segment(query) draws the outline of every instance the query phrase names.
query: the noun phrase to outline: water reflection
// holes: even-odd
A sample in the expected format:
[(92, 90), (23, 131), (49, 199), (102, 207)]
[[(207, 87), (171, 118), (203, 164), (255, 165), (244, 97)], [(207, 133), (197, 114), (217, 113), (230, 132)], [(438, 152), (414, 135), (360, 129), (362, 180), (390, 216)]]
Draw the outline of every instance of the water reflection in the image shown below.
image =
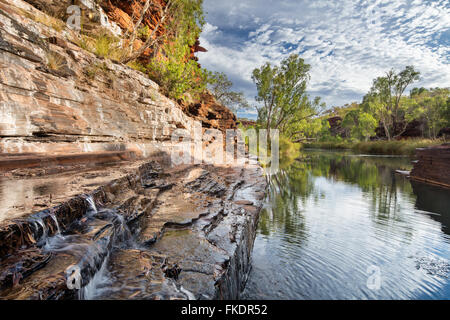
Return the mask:
[(442, 231), (448, 235), (450, 235), (450, 191), (446, 189), (435, 186), (431, 186), (420, 182), (410, 181), (415, 195), (417, 196), (416, 201), (416, 208), (423, 211), (428, 214), (431, 218), (441, 223)]
[[(446, 268), (450, 266), (450, 248), (449, 225), (450, 191), (415, 183), (395, 173), (396, 169), (411, 169), (410, 158), (375, 157), (331, 152), (309, 151), (303, 154), (300, 159), (281, 164), (282, 171), (271, 179), (266, 208), (261, 216), (253, 257), (253, 269), (243, 297), (258, 299), (377, 299), (450, 298), (450, 286)], [(372, 290), (367, 287), (368, 267), (375, 265), (380, 268), (382, 278), (380, 290)], [(429, 265), (438, 266), (439, 270), (430, 270)]]

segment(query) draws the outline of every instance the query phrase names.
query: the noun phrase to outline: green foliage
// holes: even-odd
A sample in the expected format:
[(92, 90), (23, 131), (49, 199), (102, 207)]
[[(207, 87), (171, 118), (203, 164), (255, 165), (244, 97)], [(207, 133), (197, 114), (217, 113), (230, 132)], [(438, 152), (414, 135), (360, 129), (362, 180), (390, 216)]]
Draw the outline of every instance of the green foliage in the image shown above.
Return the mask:
[(150, 35), (151, 33), (151, 31), (148, 25), (146, 25), (141, 27), (137, 30), (137, 34), (140, 39), (144, 41), (146, 41)]
[(252, 79), (256, 85), (258, 94), (255, 99), (262, 104), (258, 109), (258, 122), (265, 126), (268, 131), (272, 128), (279, 129), (281, 133), (294, 137), (301, 128), (300, 122), (317, 115), (325, 105), (320, 103), (320, 97), (311, 102), (306, 92), (307, 84), (309, 77), (310, 65), (306, 64), (298, 55), (294, 54), (281, 61), (280, 66), (272, 66), (269, 62), (253, 71)]
[(350, 130), (352, 138), (359, 139), (369, 140), (370, 137), (375, 136), (375, 130), (378, 125), (377, 120), (369, 113), (365, 112), (360, 109), (355, 109), (349, 111), (344, 117), (342, 125)]
[(371, 114), (364, 112), (363, 112), (359, 114), (359, 115), (357, 130), (358, 134), (363, 137), (367, 141), (370, 137), (375, 135), (375, 130), (378, 124), (376, 120)]
[(294, 131), (291, 137), (295, 137), (299, 139), (304, 138), (317, 138), (322, 131), (324, 127), (329, 128), (328, 122), (324, 123), (323, 119), (317, 118), (312, 119), (303, 119), (298, 122), (292, 125), (289, 129)]
[(141, 72), (146, 73), (147, 71), (146, 67), (141, 63), (137, 61), (132, 61), (126, 64), (133, 69), (134, 69)]
[(411, 109), (408, 113), (409, 117), (406, 119), (418, 119), (423, 120), (426, 124), (426, 130), (428, 137), (435, 139), (440, 129), (445, 127), (450, 126), (450, 89), (448, 88), (443, 89), (439, 88), (436, 88), (428, 90), (424, 88), (414, 88), (411, 92), (410, 97), (407, 102)]
[(284, 136), (280, 136), (279, 139), (279, 143), (280, 155), (285, 156), (289, 156), (296, 155), (299, 151), (301, 149), (301, 145), (298, 143), (293, 143), (288, 137)]
[(319, 133), (319, 140), (322, 141), (328, 141), (336, 139), (336, 137), (332, 136), (330, 130), (331, 127), (327, 119), (322, 119), (321, 122), (322, 124), (321, 129)]
[(319, 149), (334, 150), (341, 150), (350, 149), (352, 148), (354, 144), (350, 142), (346, 141), (343, 141), (333, 137), (333, 138), (326, 140), (328, 141), (312, 142), (306, 143), (302, 146), (305, 148)]
[(243, 93), (244, 92), (236, 92), (232, 91), (232, 83), (224, 73), (220, 72), (214, 72), (209, 75), (208, 80), (208, 88), (217, 101), (222, 104), (228, 107), (232, 112), (236, 113), (240, 110), (245, 110), (250, 109), (250, 106)]
[(147, 66), (150, 78), (158, 82), (164, 94), (174, 99), (187, 99), (186, 93), (189, 93), (192, 98), (198, 98), (198, 95), (206, 89), (208, 75), (206, 71), (198, 66), (197, 62), (186, 58), (190, 51), (189, 47), (181, 38), (172, 43), (169, 43), (164, 46), (166, 52), (171, 52), (165, 57), (155, 57)]
[[(401, 100), (404, 92), (408, 85), (419, 79), (420, 72), (416, 71), (413, 66), (407, 66), (405, 69), (397, 74), (394, 70), (390, 70), (384, 77), (379, 77), (374, 80), (372, 88), (364, 100), (371, 112), (382, 125), (384, 129), (386, 136), (389, 140), (394, 137), (396, 125), (403, 122), (406, 112), (402, 107)], [(407, 123), (403, 125), (406, 128)]]
[(440, 144), (441, 142), (435, 140), (421, 139), (411, 139), (407, 140), (379, 141), (365, 142), (361, 142), (354, 145), (352, 149), (362, 153), (377, 154), (402, 155), (414, 155), (417, 148), (427, 147)]
[[(154, 52), (149, 64), (144, 65), (136, 58), (129, 61), (127, 65), (146, 74), (159, 84), (163, 93), (171, 98), (186, 100), (190, 97), (195, 98), (206, 89), (208, 76), (207, 71), (201, 68), (198, 63), (190, 58), (191, 48), (197, 40), (205, 22), (202, 4), (203, 0), (170, 0), (170, 10), (164, 24), (164, 31), (161, 36), (153, 35), (148, 25), (144, 25), (137, 30), (137, 36), (144, 41), (150, 38), (155, 38), (150, 49)], [(79, 46), (86, 50), (91, 52), (100, 57), (118, 61), (125, 61), (129, 55), (128, 48), (124, 47), (120, 40), (103, 29), (97, 36), (91, 36), (81, 35), (77, 41)], [(95, 75), (95, 67), (87, 71), (91, 76)]]
[(171, 98), (186, 100), (190, 97), (196, 99), (206, 88), (208, 76), (207, 71), (201, 68), (197, 62), (190, 59), (191, 52), (190, 47), (194, 45), (198, 38), (205, 21), (202, 6), (202, 0), (174, 0), (171, 15), (173, 18), (168, 20), (163, 38), (156, 42), (153, 48), (154, 55), (149, 64), (145, 66), (145, 71), (139, 65), (139, 70), (147, 72), (151, 78), (159, 84), (163, 93)]
[(113, 36), (105, 31), (106, 32), (101, 32), (97, 38), (95, 38), (94, 47), (93, 51), (98, 57), (108, 58), (112, 60), (118, 61), (122, 58), (125, 53), (121, 46), (119, 44), (119, 39)]
[(120, 39), (114, 36), (107, 30), (103, 29), (98, 34), (91, 36), (84, 35), (80, 35), (80, 38), (75, 41), (79, 46), (85, 50), (95, 54), (96, 56), (113, 60), (118, 62), (126, 54), (124, 49), (120, 46)]
[[(397, 74), (392, 69), (383, 77), (376, 78), (370, 91), (363, 99), (361, 104), (353, 103), (340, 108), (334, 108), (329, 114), (337, 115), (343, 118), (342, 125), (350, 135), (346, 135), (350, 141), (367, 140), (376, 137), (377, 129), (383, 130), (388, 141), (401, 136), (412, 121), (416, 121), (416, 126), (422, 133), (422, 138), (436, 139), (439, 130), (450, 125), (450, 88), (434, 88), (430, 89), (420, 88), (412, 89), (409, 96), (402, 95), (408, 85), (419, 79), (419, 73), (411, 66), (407, 66), (404, 70)], [(329, 142), (331, 146), (340, 143), (340, 137), (334, 137), (326, 130), (320, 133), (319, 142)], [(395, 153), (395, 149), (389, 149), (391, 144), (383, 142), (375, 142), (367, 145), (381, 152)], [(397, 151), (403, 153), (413, 150), (416, 143), (411, 142), (411, 147), (406, 151)], [(377, 147), (378, 143), (386, 145), (387, 151)], [(393, 142), (392, 146), (396, 146), (397, 142)], [(401, 149), (403, 145), (397, 145)]]
[(49, 14), (39, 13), (35, 15), (28, 13), (27, 12), (27, 16), (31, 18), (37, 22), (45, 25), (53, 29), (58, 32), (60, 32), (65, 29), (66, 24), (61, 19), (54, 17)]

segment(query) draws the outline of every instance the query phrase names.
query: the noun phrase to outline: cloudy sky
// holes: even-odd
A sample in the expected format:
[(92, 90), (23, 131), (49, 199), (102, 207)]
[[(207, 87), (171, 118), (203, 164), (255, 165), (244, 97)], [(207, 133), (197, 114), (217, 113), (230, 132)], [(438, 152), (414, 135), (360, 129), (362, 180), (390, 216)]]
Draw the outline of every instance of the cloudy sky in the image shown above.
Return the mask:
[[(309, 92), (311, 96), (320, 95), (329, 107), (361, 100), (362, 96), (369, 90), (373, 79), (382, 75), (391, 68), (399, 70), (412, 63), (422, 74), (422, 80), (415, 86), (434, 87), (450, 87), (450, 0), (260, 0), (204, 0), (207, 23), (200, 39), (202, 46), (208, 49), (208, 53), (197, 53), (201, 64), (210, 70), (225, 72), (234, 84), (235, 90), (244, 92), (249, 100), (253, 102), (256, 92), (251, 76), (252, 70), (267, 61), (276, 64), (282, 59), (292, 53), (298, 53), (312, 66)], [(240, 113), (240, 116), (252, 116)]]

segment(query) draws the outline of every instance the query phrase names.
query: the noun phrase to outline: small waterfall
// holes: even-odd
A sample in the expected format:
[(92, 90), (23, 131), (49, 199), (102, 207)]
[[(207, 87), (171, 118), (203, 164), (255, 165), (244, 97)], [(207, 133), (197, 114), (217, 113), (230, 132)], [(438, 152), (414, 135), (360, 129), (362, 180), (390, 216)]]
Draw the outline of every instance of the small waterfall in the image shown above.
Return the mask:
[(42, 229), (42, 233), (40, 237), (35, 240), (38, 240), (38, 245), (44, 245), (47, 243), (48, 239), (48, 229), (44, 221), (41, 217), (36, 216), (32, 218), (32, 223), (34, 226), (38, 235), (39, 229)]
[(54, 213), (51, 213), (50, 216), (54, 222), (57, 229), (57, 235), (61, 234), (61, 232), (59, 224), (57, 219)]
[[(78, 298), (84, 300), (90, 300), (95, 299), (101, 296), (113, 287), (113, 280), (107, 268), (111, 249), (101, 248), (101, 252), (93, 252), (86, 255), (83, 259), (86, 262), (90, 264), (90, 267), (94, 272), (87, 284), (80, 289)], [(112, 241), (113, 247), (135, 247), (135, 241), (132, 233), (129, 228), (123, 215), (120, 214), (115, 210), (100, 208), (92, 218), (110, 221), (114, 226), (115, 232)], [(91, 197), (89, 202), (96, 210)], [(100, 265), (99, 258), (103, 259)], [(101, 254), (108, 250), (107, 254)], [(79, 264), (83, 265), (83, 260)]]
[(193, 294), (182, 286), (180, 286), (180, 292), (186, 295), (186, 296), (188, 300), (196, 300), (196, 298), (194, 294)]
[[(86, 202), (87, 201), (89, 205), (90, 211), (94, 213), (98, 213), (98, 211), (94, 200), (92, 196), (90, 195), (86, 198)], [(89, 210), (88, 211), (89, 213)]]
[(88, 284), (79, 290), (78, 295), (78, 299), (83, 300), (93, 300), (100, 296), (105, 292), (109, 290), (113, 283), (113, 280), (108, 272), (107, 267), (109, 259), (109, 254), (105, 259), (101, 267), (95, 275), (91, 279)]

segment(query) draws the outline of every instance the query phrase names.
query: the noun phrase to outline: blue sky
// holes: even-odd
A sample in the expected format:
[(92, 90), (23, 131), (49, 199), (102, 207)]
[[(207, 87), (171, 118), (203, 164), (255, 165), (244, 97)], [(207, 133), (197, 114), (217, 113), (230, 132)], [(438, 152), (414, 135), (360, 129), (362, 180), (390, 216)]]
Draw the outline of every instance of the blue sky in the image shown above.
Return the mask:
[[(298, 53), (312, 66), (309, 92), (311, 96), (321, 96), (329, 107), (342, 105), (354, 101), (361, 101), (362, 97), (370, 88), (373, 79), (392, 68), (399, 70), (412, 63), (422, 74), (421, 81), (413, 86), (436, 87), (450, 87), (450, 0), (370, 0), (296, 0), (204, 0), (207, 22), (200, 39), (202, 45), (209, 51), (205, 53), (197, 53), (200, 63), (209, 70), (225, 72), (233, 82), (235, 91), (243, 91), (252, 104), (257, 91), (251, 79), (252, 70), (268, 61), (277, 64), (291, 53)], [(255, 114), (251, 111), (238, 116), (251, 117)]]

